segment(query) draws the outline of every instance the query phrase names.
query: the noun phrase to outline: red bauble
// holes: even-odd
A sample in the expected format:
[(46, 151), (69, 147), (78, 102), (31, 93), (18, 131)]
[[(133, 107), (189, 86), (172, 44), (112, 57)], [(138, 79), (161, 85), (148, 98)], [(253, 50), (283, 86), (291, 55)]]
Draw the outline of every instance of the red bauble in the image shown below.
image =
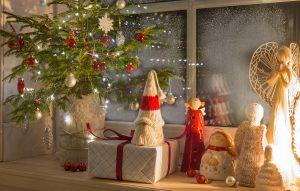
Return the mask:
[(18, 78), (17, 91), (18, 89), (19, 94), (23, 94), (25, 90), (25, 82), (23, 78)]
[(27, 63), (30, 67), (31, 66), (35, 65), (36, 61), (34, 57), (32, 56), (31, 56), (27, 58)]
[(106, 70), (106, 66), (105, 63), (100, 62), (100, 61), (95, 60), (92, 62), (92, 66), (95, 71), (105, 71)]
[(136, 40), (140, 42), (144, 42), (145, 40), (145, 35), (142, 33), (138, 33), (138, 35), (137, 33), (135, 37), (136, 39)]
[(67, 162), (64, 164), (64, 170), (66, 171), (70, 171), (71, 169), (71, 163)]
[(81, 162), (82, 163), (79, 163), (77, 167), (79, 170), (80, 171), (86, 171), (87, 167), (85, 163)]
[(20, 50), (24, 48), (25, 44), (25, 42), (23, 38), (21, 36), (17, 41), (18, 48), (20, 49)]
[(196, 171), (192, 169), (188, 169), (186, 173), (187, 175), (187, 176), (191, 177), (195, 177), (196, 173)]
[(200, 184), (206, 184), (207, 182), (207, 180), (205, 176), (203, 175), (197, 175), (196, 177), (196, 181)]
[(135, 67), (132, 63), (130, 64), (125, 68), (126, 72), (130, 73), (134, 71)]
[(67, 45), (69, 48), (73, 48), (76, 44), (76, 38), (73, 36), (69, 36), (71, 37), (68, 37), (67, 41)]
[(7, 48), (13, 49), (15, 47), (15, 43), (12, 41), (8, 41), (7, 46), (9, 47)]
[(70, 169), (72, 172), (76, 172), (77, 170), (77, 165), (75, 164), (71, 164)]
[(100, 38), (100, 42), (106, 46), (110, 45), (109, 44), (110, 39), (109, 36), (105, 35)]

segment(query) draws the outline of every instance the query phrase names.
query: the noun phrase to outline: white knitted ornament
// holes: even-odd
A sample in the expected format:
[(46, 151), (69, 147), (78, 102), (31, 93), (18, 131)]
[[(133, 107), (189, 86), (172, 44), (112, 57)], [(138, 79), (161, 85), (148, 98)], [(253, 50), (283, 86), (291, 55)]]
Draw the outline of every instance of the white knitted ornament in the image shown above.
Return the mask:
[(164, 99), (165, 95), (161, 89), (158, 80), (156, 72), (153, 70), (151, 70), (148, 75), (140, 106), (139, 114), (134, 123), (136, 129), (132, 140), (132, 144), (143, 146), (156, 146), (160, 145), (164, 143), (164, 139), (163, 130), (164, 121), (161, 115), (160, 106), (160, 100)]

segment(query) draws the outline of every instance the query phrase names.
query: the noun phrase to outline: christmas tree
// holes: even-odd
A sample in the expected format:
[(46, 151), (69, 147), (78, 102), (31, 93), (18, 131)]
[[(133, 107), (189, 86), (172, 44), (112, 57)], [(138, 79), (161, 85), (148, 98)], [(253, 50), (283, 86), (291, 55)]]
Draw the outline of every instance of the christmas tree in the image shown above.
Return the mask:
[[(125, 39), (121, 28), (123, 20), (129, 16), (121, 12), (126, 6), (125, 0), (118, 0), (115, 5), (111, 6), (104, 5), (99, 1), (71, 0), (54, 0), (47, 5), (58, 5), (67, 6), (67, 10), (59, 13), (51, 18), (49, 15), (33, 15), (24, 17), (5, 12), (10, 30), (0, 30), (0, 34), (7, 39), (5, 43), (9, 48), (5, 55), (15, 55), (23, 60), (20, 64), (13, 68), (11, 74), (4, 78), (9, 81), (18, 78), (17, 90), (19, 94), (9, 96), (5, 102), (12, 104), (14, 109), (11, 113), (12, 120), (20, 124), (27, 120), (31, 121), (41, 117), (43, 113), (50, 112), (50, 104), (66, 111), (70, 102), (70, 97), (74, 96), (80, 99), (83, 95), (97, 94), (99, 98), (128, 104), (141, 95), (139, 87), (143, 87), (147, 71), (143, 71), (140, 75), (131, 75), (130, 79), (121, 79), (115, 77), (127, 73), (131, 73), (139, 68), (141, 64), (135, 52), (143, 47), (161, 44), (156, 37), (164, 31), (154, 26), (137, 30), (134, 39)], [(159, 68), (158, 72), (160, 84), (164, 89), (168, 84), (169, 78), (178, 78), (169, 68)], [(23, 76), (29, 72), (32, 80), (39, 84), (35, 89), (27, 88)]]

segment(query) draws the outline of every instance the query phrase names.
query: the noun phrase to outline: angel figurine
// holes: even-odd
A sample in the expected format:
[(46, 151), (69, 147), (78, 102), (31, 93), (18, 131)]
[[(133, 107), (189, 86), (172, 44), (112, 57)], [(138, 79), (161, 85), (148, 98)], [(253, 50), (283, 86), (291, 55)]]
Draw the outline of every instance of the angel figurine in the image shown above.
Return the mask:
[(268, 144), (273, 144), (274, 162), (277, 166), (283, 178), (284, 183), (287, 188), (291, 185), (295, 184), (296, 178), (300, 168), (296, 161), (292, 151), (292, 135), (290, 119), (290, 104), (293, 100), (296, 92), (300, 90), (296, 86), (299, 75), (299, 48), (297, 44), (293, 43), (288, 47), (284, 46), (279, 48), (277, 43), (272, 42), (263, 45), (255, 52), (252, 58), (250, 69), (250, 80), (251, 84), (258, 94), (271, 105), (272, 109), (267, 130), (267, 138)]

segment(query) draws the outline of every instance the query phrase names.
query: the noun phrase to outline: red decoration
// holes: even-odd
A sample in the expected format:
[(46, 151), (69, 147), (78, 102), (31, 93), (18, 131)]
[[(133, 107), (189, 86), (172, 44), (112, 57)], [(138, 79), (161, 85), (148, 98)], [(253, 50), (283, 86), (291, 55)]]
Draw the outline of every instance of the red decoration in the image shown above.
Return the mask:
[(134, 71), (135, 67), (131, 62), (126, 68), (125, 67), (126, 72), (130, 73)]
[(19, 94), (23, 94), (25, 90), (25, 83), (23, 78), (18, 78), (17, 91), (18, 89)]
[(67, 162), (64, 164), (64, 170), (66, 171), (70, 171), (71, 169), (71, 163)]
[(18, 48), (21, 50), (24, 48), (25, 44), (25, 42), (23, 38), (21, 36), (17, 41)]
[(195, 177), (196, 173), (196, 171), (192, 169), (188, 169), (186, 173), (187, 175), (187, 176), (191, 177)]
[(8, 41), (7, 46), (9, 47), (7, 48), (13, 49), (15, 47), (15, 43), (12, 41)]
[(100, 38), (100, 42), (105, 45), (108, 46), (109, 44), (110, 39), (109, 36), (105, 35)]
[(68, 37), (67, 41), (67, 45), (69, 48), (73, 48), (76, 44), (76, 38), (73, 36), (69, 36), (71, 37)]
[(196, 177), (196, 181), (200, 184), (206, 184), (207, 182), (207, 180), (205, 176), (203, 175), (197, 175)]
[(93, 69), (96, 71), (105, 71), (106, 70), (106, 66), (105, 63), (99, 62), (101, 61), (94, 60), (92, 64)]
[(87, 167), (85, 163), (81, 162), (82, 163), (79, 163), (77, 167), (79, 171), (86, 171)]
[(140, 105), (140, 109), (147, 111), (152, 110), (156, 110), (160, 109), (160, 106), (159, 101), (160, 103), (158, 96), (142, 96)]
[(138, 33), (138, 35), (137, 33), (135, 37), (136, 39), (136, 40), (140, 42), (144, 42), (145, 40), (145, 35), (142, 33)]
[(201, 159), (203, 154), (205, 150), (204, 141), (205, 129), (205, 125), (203, 115), (201, 111), (197, 110), (189, 109), (188, 112), (186, 122), (186, 134), (185, 147), (181, 168), (181, 172), (185, 172), (189, 169), (198, 170), (200, 167)]
[(28, 57), (27, 59), (27, 63), (30, 67), (31, 66), (35, 65), (36, 61), (34, 57), (32, 55)]
[(76, 172), (77, 170), (77, 165), (75, 164), (71, 164), (70, 169), (72, 172)]

